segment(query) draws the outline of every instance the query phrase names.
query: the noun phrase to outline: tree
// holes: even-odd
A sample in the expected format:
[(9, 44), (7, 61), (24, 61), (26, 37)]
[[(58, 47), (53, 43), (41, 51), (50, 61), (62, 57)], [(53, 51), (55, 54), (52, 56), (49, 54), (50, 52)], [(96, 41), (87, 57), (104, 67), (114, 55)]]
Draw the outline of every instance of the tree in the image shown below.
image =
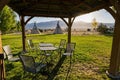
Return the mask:
[(7, 6), (6, 5), (0, 13), (0, 30), (1, 30), (3, 34), (8, 33), (11, 31), (14, 31), (16, 26), (16, 22), (15, 18), (16, 16), (14, 12), (10, 7)]
[(97, 31), (103, 33), (101, 34), (105, 34), (108, 33), (108, 29), (107, 26), (101, 23), (98, 27), (97, 30)]
[(98, 21), (97, 23), (96, 19), (95, 17), (92, 21), (93, 30), (94, 30), (95, 32), (98, 25)]
[(18, 31), (22, 31), (21, 26), (20, 20), (19, 22), (18, 20), (16, 27), (17, 32)]

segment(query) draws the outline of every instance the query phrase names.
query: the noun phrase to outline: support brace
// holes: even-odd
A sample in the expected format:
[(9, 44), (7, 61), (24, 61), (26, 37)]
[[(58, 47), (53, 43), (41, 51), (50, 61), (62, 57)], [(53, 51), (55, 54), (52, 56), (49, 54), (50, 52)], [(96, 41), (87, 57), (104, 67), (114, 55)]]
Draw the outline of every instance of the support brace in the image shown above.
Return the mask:
[(61, 17), (61, 19), (65, 22), (68, 27), (68, 43), (71, 43), (71, 28), (73, 23), (75, 19), (75, 17), (71, 18), (73, 17), (69, 17), (68, 19), (68, 23), (64, 18)]

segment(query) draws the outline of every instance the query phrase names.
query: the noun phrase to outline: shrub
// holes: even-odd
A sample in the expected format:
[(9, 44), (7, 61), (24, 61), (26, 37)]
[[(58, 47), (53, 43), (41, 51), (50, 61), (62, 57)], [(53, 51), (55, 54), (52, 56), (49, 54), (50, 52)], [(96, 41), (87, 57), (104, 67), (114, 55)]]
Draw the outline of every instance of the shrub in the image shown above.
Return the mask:
[(104, 34), (108, 33), (108, 29), (109, 30), (106, 25), (105, 25), (101, 23), (98, 27), (97, 30), (99, 32), (103, 33)]

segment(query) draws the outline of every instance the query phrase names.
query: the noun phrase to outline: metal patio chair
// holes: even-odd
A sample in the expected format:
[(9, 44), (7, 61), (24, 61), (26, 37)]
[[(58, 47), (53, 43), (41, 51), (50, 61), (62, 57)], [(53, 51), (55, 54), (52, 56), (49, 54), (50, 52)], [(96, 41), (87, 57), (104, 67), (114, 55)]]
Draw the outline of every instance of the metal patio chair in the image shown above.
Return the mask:
[(67, 43), (65, 53), (63, 53), (63, 55), (68, 56), (72, 56), (73, 55), (76, 44), (77, 43)]
[(62, 53), (63, 52), (65, 51), (66, 40), (65, 39), (61, 39), (58, 49), (58, 53), (60, 54), (60, 58)]
[(35, 62), (35, 60), (32, 56), (24, 55), (19, 55), (21, 62), (23, 67), (24, 73), (27, 72), (35, 74), (35, 78), (36, 78), (36, 74), (40, 73), (40, 71), (42, 71), (46, 65), (47, 64), (39, 63)]
[(12, 51), (10, 47), (10, 45), (5, 45), (7, 46), (3, 46), (3, 49), (6, 55), (8, 60), (11, 61), (19, 61), (19, 57), (14, 57)]
[(73, 54), (75, 49), (76, 43), (67, 43), (65, 53), (63, 53), (63, 56), (70, 56), (70, 65), (72, 60), (72, 56)]
[(63, 53), (63, 56), (67, 56), (65, 57), (69, 56), (70, 58), (70, 64), (68, 68), (66, 79), (67, 80), (69, 74), (71, 69), (72, 63), (72, 57), (75, 49), (76, 43), (67, 43), (65, 53)]
[(39, 50), (39, 44), (37, 45), (34, 44), (32, 40), (33, 39), (29, 39), (27, 40), (28, 44), (30, 53), (31, 52), (37, 52), (35, 53), (39, 55), (40, 51)]
[(28, 39), (28, 41), (27, 39), (28, 45), (31, 50), (35, 50), (36, 48), (34, 44), (33, 43), (32, 39)]

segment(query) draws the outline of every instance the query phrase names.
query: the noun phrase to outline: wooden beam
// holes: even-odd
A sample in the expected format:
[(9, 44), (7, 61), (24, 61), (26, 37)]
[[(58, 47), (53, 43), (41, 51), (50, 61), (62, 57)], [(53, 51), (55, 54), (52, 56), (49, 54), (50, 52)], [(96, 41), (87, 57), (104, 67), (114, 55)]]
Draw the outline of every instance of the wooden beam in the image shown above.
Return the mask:
[(68, 22), (62, 17), (60, 18), (65, 22), (67, 26), (69, 26)]
[(114, 19), (116, 19), (116, 13), (109, 7), (104, 8), (111, 14)]
[[(116, 0), (115, 8), (117, 13), (119, 14), (117, 14), (120, 18), (120, 0)], [(120, 19), (119, 18), (119, 20), (120, 20)]]
[[(67, 13), (68, 15), (68, 12), (63, 9), (59, 9), (55, 8), (57, 9), (54, 8), (49, 11), (53, 12), (57, 12), (58, 14), (61, 13)], [(48, 9), (47, 11), (48, 8), (42, 8), (38, 9), (40, 8), (33, 9), (35, 8), (30, 8), (28, 9), (34, 11), (32, 10), (37, 11), (39, 12), (42, 11), (44, 12), (45, 10), (47, 13)], [(28, 11), (27, 9), (25, 12)]]
[[(68, 13), (69, 8), (66, 7), (66, 5), (62, 4), (61, 0), (60, 3), (54, 4), (56, 3), (50, 3), (52, 2), (49, 0), (50, 2), (43, 2), (41, 1), (35, 4), (30, 4), (25, 6), (23, 10), (22, 8), (22, 14), (23, 12), (22, 16), (24, 13), (30, 13), (27, 11), (35, 11), (36, 10), (39, 15), (38, 11), (39, 12), (44, 12), (49, 15), (50, 14), (52, 13), (50, 12), (57, 12), (57, 15), (62, 13), (69, 14), (72, 12), (70, 10)], [(53, 9), (52, 10), (50, 6), (53, 6), (53, 5), (61, 8), (60, 9), (56, 9), (54, 6)], [(17, 5), (16, 4), (16, 6), (17, 6)], [(30, 6), (32, 7), (29, 7)], [(39, 7), (41, 8), (38, 8)], [(54, 10), (54, 8), (55, 8), (55, 9)]]
[(26, 3), (26, 0), (21, 0), (25, 3)]
[(68, 18), (70, 16), (63, 14), (59, 14), (59, 17), (57, 13), (51, 14), (50, 12), (49, 15), (44, 13), (40, 13), (36, 14), (38, 13), (27, 12), (23, 12), (22, 15), (29, 16), (44, 17), (53, 17), (60, 18), (61, 17)]
[[(75, 6), (70, 9), (71, 11), (74, 10), (78, 10), (80, 6), (82, 6), (89, 10), (93, 8), (92, 7), (86, 4), (85, 3), (83, 0), (82, 2)], [(81, 10), (83, 10), (82, 8)]]
[(0, 0), (0, 10), (2, 10), (4, 6), (8, 4), (10, 0)]
[(110, 0), (110, 2), (114, 7), (115, 5), (116, 0)]
[(22, 41), (23, 47), (23, 51), (26, 52), (25, 43), (26, 45), (25, 40), (26, 40), (25, 31), (25, 27), (24, 16), (22, 14), (21, 18), (21, 22), (22, 30)]
[(74, 21), (76, 17), (73, 17), (71, 23), (73, 24)]
[(26, 25), (34, 16), (30, 16), (32, 17), (28, 18), (24, 24)]
[[(106, 7), (109, 7), (111, 5), (107, 4), (103, 4), (94, 8), (85, 10), (83, 11), (84, 10), (79, 10), (74, 14), (72, 15), (77, 16), (84, 14), (94, 11), (98, 10), (103, 9)], [(80, 14), (80, 12), (81, 12), (81, 13)]]
[(110, 0), (110, 1), (112, 5), (112, 7), (113, 5), (115, 9), (118, 14), (116, 14), (120, 16), (120, 0)]
[(49, 15), (50, 12), (50, 5), (51, 1), (49, 0), (48, 0), (49, 4), (47, 6), (47, 11)]
[(87, 9), (91, 9), (92, 7), (84, 3), (81, 4), (87, 8)]
[(65, 11), (68, 15), (72, 15), (70, 9), (67, 7), (66, 6), (63, 2), (64, 1), (60, 1), (60, 7), (63, 11), (64, 9), (64, 13)]

